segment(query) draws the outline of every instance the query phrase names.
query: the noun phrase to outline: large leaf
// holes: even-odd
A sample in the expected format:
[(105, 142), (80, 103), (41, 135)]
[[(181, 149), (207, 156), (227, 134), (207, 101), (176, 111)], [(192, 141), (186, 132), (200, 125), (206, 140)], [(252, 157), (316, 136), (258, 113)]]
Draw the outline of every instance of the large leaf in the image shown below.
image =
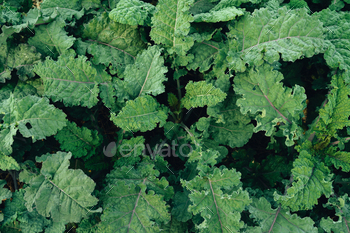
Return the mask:
[(106, 180), (108, 184), (105, 189), (102, 199), (105, 210), (101, 218), (102, 221), (98, 232), (104, 232), (109, 233), (130, 231), (139, 232), (159, 232), (160, 230), (158, 225), (162, 223), (166, 223), (171, 219), (167, 209), (168, 207), (163, 199), (169, 199), (173, 194), (173, 189), (169, 185), (165, 178), (158, 179), (159, 171), (155, 170), (153, 162), (149, 161), (140, 163), (137, 167), (130, 166), (114, 169), (111, 173), (107, 175)]
[(276, 209), (271, 208), (271, 204), (263, 197), (259, 199), (253, 198), (253, 203), (248, 207), (251, 214), (250, 216), (255, 219), (255, 220), (259, 225), (254, 232), (276, 232), (280, 233), (299, 232), (317, 233), (318, 231), (316, 227), (314, 226), (314, 222), (311, 218), (307, 217), (302, 218), (295, 214), (292, 215), (289, 210), (279, 207)]
[(322, 23), (316, 17), (312, 17), (307, 14), (307, 10), (303, 8), (302, 9), (288, 10), (286, 7), (278, 8), (278, 14), (271, 12), (266, 8), (255, 10), (252, 15), (247, 14), (240, 20), (230, 27), (230, 31), (227, 35), (233, 40), (230, 40), (230, 50), (228, 54), (228, 60), (230, 63), (230, 68), (240, 72), (244, 72), (246, 68), (245, 64), (254, 65), (258, 65), (262, 64), (264, 60), (270, 63), (277, 61), (281, 58), (285, 61), (293, 61), (305, 57), (310, 57), (314, 55), (325, 51), (328, 44), (324, 40)]
[(330, 147), (326, 152), (326, 154), (325, 163), (328, 164), (334, 165), (335, 168), (340, 169), (340, 167), (343, 172), (349, 172), (350, 170), (350, 153), (346, 151), (336, 151), (336, 148), (334, 147)]
[(134, 99), (139, 96), (147, 94), (151, 94), (154, 96), (158, 95), (164, 92), (165, 88), (163, 82), (167, 81), (167, 77), (163, 74), (167, 72), (167, 69), (164, 65), (164, 60), (161, 55), (161, 51), (158, 46), (152, 46), (145, 50), (137, 56), (135, 63), (131, 65), (127, 65), (124, 72), (124, 82), (120, 82), (121, 87), (116, 86), (117, 91), (118, 89), (117, 95), (122, 98), (122, 90), (118, 90), (123, 88), (127, 92), (130, 99)]
[(338, 130), (342, 129), (345, 127), (350, 126), (349, 115), (350, 117), (350, 100), (349, 96), (350, 90), (349, 85), (344, 84), (345, 75), (339, 75), (337, 74), (332, 77), (331, 85), (332, 89), (327, 97), (328, 101), (324, 107), (319, 112), (319, 120), (314, 129), (318, 133), (318, 137), (323, 139), (326, 136), (332, 136), (334, 137)]
[(193, 1), (194, 0), (159, 0), (156, 7), (156, 12), (152, 18), (152, 28), (150, 33), (151, 39), (158, 44), (162, 44), (169, 48), (169, 54), (174, 52), (180, 55), (185, 55), (188, 50), (192, 47), (194, 42), (192, 37), (187, 36), (189, 32), (190, 28), (190, 24), (193, 20), (193, 16), (189, 12), (189, 8)]
[(332, 182), (332, 178), (333, 174), (331, 174), (329, 169), (321, 162), (318, 161), (307, 152), (308, 151), (303, 150), (293, 164), (294, 168), (292, 169), (293, 179), (294, 180), (290, 188), (288, 188), (285, 195), (280, 195), (275, 192), (274, 197), (276, 201), (282, 204), (282, 207), (289, 207), (293, 211), (312, 209), (314, 205), (318, 203), (318, 199), (324, 194), (327, 198), (333, 193)]
[(237, 75), (234, 80), (234, 90), (237, 94), (241, 94), (243, 97), (237, 100), (237, 104), (243, 114), (250, 112), (257, 115), (256, 118), (257, 124), (253, 131), (257, 132), (262, 130), (266, 131), (266, 136), (271, 136), (278, 122), (282, 122), (286, 125), (279, 126), (283, 130), (283, 134), (287, 137), (286, 144), (288, 146), (294, 145), (293, 139), (297, 139), (303, 131), (297, 124), (300, 118), (300, 114), (306, 106), (305, 102), (306, 98), (305, 91), (303, 87), (297, 85), (292, 89), (287, 87), (283, 87), (282, 81), (283, 77), (281, 73), (277, 71), (272, 71), (273, 67), (265, 64), (256, 68), (250, 68), (249, 72)]
[(134, 100), (129, 100), (126, 105), (116, 117), (113, 112), (111, 116), (111, 120), (118, 126), (127, 131), (139, 131), (144, 132), (149, 130), (153, 130), (159, 122), (159, 127), (162, 127), (165, 123), (167, 116), (168, 109), (164, 106), (160, 105), (153, 97), (147, 95), (138, 97)]
[(325, 53), (324, 58), (326, 61), (328, 66), (332, 68), (338, 68), (342, 70), (346, 71), (345, 78), (348, 84), (350, 81), (350, 31), (349, 12), (338, 12), (327, 9), (315, 13), (315, 15), (323, 24), (325, 31), (326, 39), (332, 44)]
[[(208, 173), (204, 176), (199, 175), (190, 181), (181, 180), (182, 185), (191, 191), (190, 198), (193, 204), (189, 206), (188, 211), (192, 212), (194, 215), (199, 214), (204, 218), (203, 222), (197, 226), (200, 232), (239, 232), (239, 229), (243, 227), (244, 223), (239, 219), (241, 218), (240, 214), (251, 201), (247, 192), (238, 187), (240, 184), (240, 173), (235, 171), (235, 169), (229, 170), (225, 168), (220, 169), (216, 167), (212, 172)], [(232, 188), (237, 191), (228, 192)]]
[(66, 24), (63, 20), (56, 20), (48, 24), (42, 25), (36, 28), (35, 29), (35, 36), (28, 39), (28, 44), (35, 46), (38, 50), (38, 51), (42, 53), (44, 57), (49, 56), (56, 58), (58, 56), (62, 54), (69, 48), (74, 44), (75, 37), (66, 35), (69, 34), (63, 29)]
[(113, 20), (117, 22), (122, 24), (151, 26), (151, 17), (153, 14), (155, 10), (155, 8), (152, 4), (137, 0), (120, 0), (116, 7), (109, 13), (109, 17)]
[(76, 19), (80, 19), (84, 14), (84, 9), (82, 9), (81, 0), (46, 0), (39, 4), (43, 15), (45, 16), (49, 16), (56, 15), (61, 19), (66, 20), (72, 20), (74, 15)]
[(75, 59), (73, 55), (61, 55), (56, 62), (49, 58), (43, 63), (39, 63), (34, 67), (34, 71), (43, 79), (45, 90), (45, 95), (51, 98), (54, 102), (61, 101), (67, 106), (72, 106), (81, 105), (90, 108), (97, 104), (98, 100), (97, 97), (99, 92), (98, 81), (101, 81), (97, 73), (96, 69), (92, 67), (90, 62), (88, 62), (86, 56), (79, 56)]
[(227, 94), (222, 91), (218, 88), (215, 87), (211, 84), (206, 83), (206, 81), (202, 81), (196, 82), (191, 81), (186, 85), (185, 90), (186, 88), (186, 93), (183, 99), (182, 98), (182, 103), (186, 109), (200, 107), (204, 107), (205, 105), (209, 106), (213, 106), (222, 101), (225, 99)]
[[(11, 94), (10, 98), (2, 102), (0, 106), (0, 113), (5, 115), (2, 119), (5, 126), (5, 130), (9, 130), (7, 134), (15, 135), (17, 129), (25, 137), (31, 137), (34, 142), (38, 140), (44, 139), (48, 136), (56, 134), (58, 130), (62, 129), (66, 124), (66, 115), (60, 110), (49, 104), (49, 100), (46, 98), (41, 98), (34, 96), (27, 96), (21, 99), (15, 99), (13, 95)], [(8, 137), (7, 140), (11, 140)]]
[(40, 62), (41, 54), (37, 53), (35, 48), (26, 44), (20, 44), (15, 48), (10, 48), (5, 44), (0, 46), (0, 82), (4, 83), (6, 79), (11, 79), (11, 72), (13, 69), (17, 69), (17, 74), (21, 80), (25, 81), (27, 78), (31, 78), (35, 75), (32, 70), (34, 64)]
[(65, 223), (72, 222), (80, 222), (82, 218), (87, 216), (92, 213), (102, 211), (102, 209), (92, 210), (99, 200), (91, 195), (91, 194), (95, 187), (94, 181), (86, 175), (79, 169), (75, 170), (67, 168), (70, 164), (69, 160), (73, 154), (70, 153), (58, 152), (55, 154), (46, 154), (41, 157), (36, 157), (37, 162), (42, 162), (42, 167), (39, 174), (31, 179), (28, 183), (29, 187), (25, 188), (26, 192), (24, 196), (28, 210), (33, 211), (33, 204), (40, 215), (46, 217), (50, 217), (56, 222), (61, 222)]
[(88, 52), (95, 57), (91, 60), (96, 64), (102, 63), (106, 66), (112, 65), (112, 71), (120, 74), (124, 71), (126, 64), (133, 64), (137, 54), (143, 49), (145, 48), (145, 44), (141, 39), (140, 33), (137, 27), (118, 23), (110, 20), (107, 13), (103, 13), (100, 17), (96, 17), (87, 24), (84, 31), (83, 36), (91, 44), (88, 48)]

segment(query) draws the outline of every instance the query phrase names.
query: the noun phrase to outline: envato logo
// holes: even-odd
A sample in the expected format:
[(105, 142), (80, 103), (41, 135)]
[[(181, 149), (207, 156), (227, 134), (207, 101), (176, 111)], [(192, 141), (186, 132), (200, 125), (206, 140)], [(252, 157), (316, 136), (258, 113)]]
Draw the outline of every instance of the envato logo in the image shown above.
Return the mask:
[[(164, 157), (172, 157), (170, 156), (178, 157), (178, 156), (175, 151), (176, 151), (175, 147), (179, 146), (179, 145), (175, 143), (175, 140), (173, 140), (171, 145), (167, 144), (156, 144), (154, 150), (151, 149), (149, 144), (136, 144), (132, 146), (133, 145), (127, 144), (122, 144), (118, 146), (118, 149), (119, 153), (122, 157), (139, 156), (139, 151), (142, 150), (142, 156), (144, 156), (151, 155), (153, 159), (156, 155), (158, 155)], [(112, 142), (107, 145), (108, 146), (103, 148), (103, 153), (108, 157), (112, 157), (116, 154), (117, 150), (117, 146), (115, 142)], [(189, 144), (183, 144), (182, 143), (177, 152), (183, 157), (188, 157), (192, 151), (193, 150), (191, 145)], [(189, 153), (184, 153), (184, 149), (187, 147), (189, 149)], [(148, 150), (148, 154), (146, 153)]]

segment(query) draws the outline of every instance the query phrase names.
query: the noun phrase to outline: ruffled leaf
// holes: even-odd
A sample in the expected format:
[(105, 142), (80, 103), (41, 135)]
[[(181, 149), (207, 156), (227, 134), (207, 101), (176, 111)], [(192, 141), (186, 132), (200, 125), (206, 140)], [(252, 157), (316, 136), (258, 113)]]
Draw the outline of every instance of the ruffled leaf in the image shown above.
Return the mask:
[(85, 127), (80, 128), (73, 122), (67, 122), (67, 126), (61, 130), (55, 135), (55, 139), (60, 142), (60, 148), (68, 152), (70, 151), (73, 155), (73, 157), (78, 158), (82, 158), (85, 160), (89, 158), (94, 155), (96, 150), (97, 146), (101, 144), (102, 138), (99, 134), (97, 130), (91, 130)]
[(193, 0), (159, 0), (156, 7), (156, 12), (152, 18), (152, 28), (150, 34), (153, 41), (158, 44), (162, 44), (169, 48), (169, 53), (176, 53), (179, 55), (184, 56), (188, 50), (192, 47), (194, 42), (192, 37), (187, 36), (189, 32), (190, 28), (190, 24), (193, 20), (193, 16), (189, 12), (190, 5), (193, 3)]
[(292, 232), (304, 232), (317, 233), (318, 231), (316, 227), (314, 226), (314, 222), (311, 218), (307, 217), (302, 218), (295, 214), (292, 215), (289, 210), (279, 207), (276, 209), (271, 208), (271, 204), (263, 197), (259, 199), (254, 198), (252, 204), (248, 207), (251, 214), (250, 216), (259, 224), (259, 227), (256, 227), (257, 232), (279, 232), (283, 233)]
[(206, 81), (202, 81), (196, 82), (191, 81), (186, 85), (185, 90), (186, 88), (186, 93), (183, 99), (182, 98), (182, 103), (186, 109), (200, 107), (204, 107), (205, 105), (209, 106), (213, 106), (222, 101), (225, 99), (227, 94), (222, 91), (218, 88), (215, 87), (211, 84), (206, 83)]
[(257, 125), (254, 129), (254, 132), (256, 132), (264, 130), (266, 136), (271, 136), (278, 122), (282, 122), (286, 124), (279, 127), (283, 130), (283, 134), (287, 137), (286, 144), (288, 146), (294, 145), (293, 140), (298, 139), (303, 131), (298, 124), (300, 117), (300, 113), (306, 106), (305, 102), (306, 98), (305, 91), (303, 87), (297, 85), (292, 89), (287, 87), (283, 87), (282, 81), (283, 77), (281, 73), (277, 71), (272, 71), (273, 67), (266, 65), (255, 68), (251, 68), (249, 72), (237, 75), (234, 80), (234, 90), (237, 94), (241, 94), (243, 97), (237, 100), (237, 104), (243, 114), (250, 112), (257, 115), (256, 117)]
[(20, 44), (15, 48), (10, 48), (10, 50), (6, 44), (1, 46), (0, 47), (0, 82), (5, 82), (6, 80), (11, 78), (11, 71), (15, 69), (17, 70), (17, 74), (21, 80), (25, 81), (26, 79), (34, 77), (33, 68), (33, 64), (40, 62), (41, 56), (38, 52), (37, 54), (35, 47), (30, 46), (26, 44)]
[(151, 26), (151, 18), (155, 10), (154, 6), (148, 3), (142, 1), (136, 0), (120, 0), (116, 7), (109, 13), (109, 17), (113, 20), (117, 22), (122, 24)]
[(287, 189), (286, 195), (280, 195), (275, 192), (274, 195), (274, 199), (278, 202), (282, 204), (282, 207), (289, 207), (292, 211), (305, 210), (312, 209), (314, 205), (318, 203), (318, 198), (324, 195), (328, 198), (333, 192), (332, 182), (332, 178), (333, 174), (331, 174), (329, 169), (321, 162), (319, 162), (306, 151), (302, 150), (298, 158), (294, 161), (293, 166), (292, 172), (294, 180), (291, 187)]
[(328, 45), (324, 40), (322, 23), (315, 17), (309, 16), (306, 9), (287, 10), (286, 6), (278, 9), (278, 14), (271, 12), (266, 8), (255, 10), (252, 15), (247, 14), (233, 26), (230, 26), (230, 31), (227, 35), (231, 38), (230, 43), (230, 50), (227, 58), (230, 64), (230, 68), (243, 73), (246, 69), (245, 64), (254, 65), (260, 65), (265, 61), (272, 63), (279, 60), (281, 55), (282, 60), (294, 62), (296, 60), (305, 57), (311, 57), (314, 55), (325, 51)]
[(91, 108), (96, 105), (98, 101), (97, 97), (99, 92), (98, 81), (101, 81), (97, 73), (96, 69), (92, 67), (90, 62), (88, 62), (86, 57), (79, 55), (77, 59), (72, 55), (67, 54), (59, 57), (57, 61), (49, 59), (42, 63), (40, 63), (34, 67), (34, 71), (44, 80), (45, 95), (49, 97), (55, 102), (62, 101), (67, 106), (74, 106), (79, 105)]
[(94, 56), (92, 62), (96, 64), (103, 64), (108, 67), (111, 63), (111, 71), (115, 73), (118, 71), (119, 75), (123, 72), (127, 64), (133, 64), (138, 53), (145, 48), (145, 45), (141, 38), (140, 33), (137, 26), (124, 25), (113, 21), (109, 18), (107, 13), (103, 13), (102, 15), (91, 20), (85, 27), (83, 35), (91, 45), (88, 48), (88, 52)]
[[(121, 88), (128, 93), (129, 99), (134, 99), (139, 96), (142, 96), (147, 94), (151, 94), (155, 96), (165, 92), (165, 87), (163, 82), (168, 80), (164, 73), (166, 73), (168, 69), (164, 65), (164, 60), (161, 54), (161, 49), (156, 46), (152, 46), (145, 50), (137, 56), (135, 63), (131, 65), (127, 65), (124, 72), (124, 81), (119, 83), (116, 88), (118, 90)], [(119, 94), (122, 90), (117, 93)], [(121, 84), (122, 86), (118, 88)]]
[(161, 128), (165, 123), (167, 116), (168, 109), (164, 106), (160, 105), (153, 97), (147, 95), (138, 97), (134, 100), (129, 100), (116, 117), (112, 112), (111, 120), (118, 126), (124, 130), (138, 131), (145, 132), (153, 129), (157, 126), (157, 122)]
[(26, 192), (24, 196), (28, 210), (33, 211), (33, 204), (40, 215), (46, 217), (50, 217), (56, 222), (61, 222), (65, 223), (72, 222), (80, 222), (82, 218), (87, 216), (92, 213), (102, 211), (102, 209), (92, 210), (99, 200), (91, 195), (96, 185), (93, 180), (83, 173), (83, 171), (79, 169), (75, 170), (67, 168), (70, 164), (71, 153), (58, 152), (55, 154), (46, 154), (39, 158), (36, 158), (37, 162), (43, 162), (40, 174), (32, 178), (28, 183), (29, 187), (25, 188)]
[[(239, 229), (243, 227), (244, 223), (239, 219), (241, 218), (240, 214), (251, 201), (247, 192), (238, 187), (240, 184), (240, 173), (233, 170), (215, 168), (213, 171), (203, 176), (197, 176), (190, 181), (181, 180), (182, 185), (191, 191), (190, 198), (193, 204), (189, 206), (189, 209), (194, 215), (199, 214), (204, 218), (203, 222), (196, 226), (203, 232), (211, 231), (214, 232), (239, 232)], [(228, 193), (230, 189), (237, 190)]]
[(74, 44), (75, 38), (67, 35), (68, 33), (64, 30), (64, 26), (67, 24), (62, 20), (56, 20), (48, 24), (42, 25), (36, 28), (35, 29), (35, 36), (28, 39), (28, 44), (36, 47), (39, 52), (43, 54), (43, 57), (50, 56), (56, 58), (61, 55)]
[(12, 129), (7, 132), (13, 135), (18, 130), (25, 137), (31, 137), (34, 142), (38, 140), (44, 139), (48, 136), (56, 134), (58, 130), (62, 129), (66, 124), (66, 115), (60, 110), (49, 104), (49, 100), (46, 98), (41, 98), (34, 96), (27, 96), (21, 99), (15, 99), (12, 94), (10, 98), (2, 102), (0, 106), (0, 113), (5, 115), (2, 120), (6, 126), (5, 129)]

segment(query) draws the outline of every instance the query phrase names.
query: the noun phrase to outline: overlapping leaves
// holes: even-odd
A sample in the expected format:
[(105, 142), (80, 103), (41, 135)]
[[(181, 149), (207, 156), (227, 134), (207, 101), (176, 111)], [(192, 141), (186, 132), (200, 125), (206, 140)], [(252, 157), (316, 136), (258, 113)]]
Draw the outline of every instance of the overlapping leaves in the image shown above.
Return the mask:
[(230, 50), (228, 54), (228, 60), (231, 68), (242, 73), (246, 70), (245, 64), (254, 65), (260, 65), (265, 61), (272, 63), (279, 60), (281, 55), (282, 60), (291, 62), (304, 57), (310, 57), (316, 54), (324, 52), (327, 48), (328, 44), (324, 39), (322, 23), (315, 17), (309, 16), (305, 8), (289, 10), (285, 7), (278, 8), (278, 14), (269, 11), (267, 7), (257, 10), (251, 15), (247, 14), (240, 20), (231, 26), (228, 35), (231, 38), (230, 43)]
[(61, 222), (65, 223), (72, 222), (80, 222), (82, 218), (87, 216), (92, 213), (102, 211), (102, 209), (92, 210), (91, 208), (97, 204), (98, 199), (92, 196), (91, 194), (95, 187), (96, 183), (79, 169), (78, 170), (68, 169), (70, 159), (72, 155), (71, 153), (58, 152), (55, 154), (47, 154), (36, 158), (37, 162), (42, 162), (42, 167), (39, 174), (26, 181), (29, 186), (25, 190), (26, 192), (24, 196), (28, 210), (32, 212), (35, 207), (39, 214), (45, 217), (50, 217), (56, 222)]
[(168, 199), (173, 195), (173, 190), (165, 179), (166, 178), (158, 179), (159, 171), (155, 170), (153, 164), (146, 160), (138, 164), (138, 167), (126, 166), (114, 169), (111, 173), (106, 176), (106, 181), (109, 185), (105, 187), (102, 200), (105, 210), (101, 218), (102, 221), (99, 226), (99, 232), (120, 232), (124, 231), (147, 232), (160, 232), (159, 224), (166, 223), (170, 220), (170, 214), (168, 213), (167, 206), (163, 198)]
[(300, 118), (300, 114), (305, 107), (305, 103), (306, 97), (304, 88), (297, 85), (292, 89), (287, 87), (283, 87), (282, 81), (283, 77), (281, 73), (277, 71), (273, 71), (271, 66), (265, 64), (256, 68), (257, 69), (251, 68), (248, 72), (237, 75), (234, 80), (234, 89), (237, 94), (241, 94), (243, 97), (237, 100), (237, 104), (243, 114), (250, 112), (258, 115), (254, 118), (257, 120), (257, 124), (253, 131), (257, 132), (262, 130), (266, 131), (266, 136), (271, 136), (274, 131), (277, 124), (283, 122), (284, 125), (279, 128), (283, 130), (283, 134), (287, 137), (285, 145), (290, 146), (294, 144), (293, 139), (297, 139), (301, 135), (302, 131), (300, 127), (297, 123)]

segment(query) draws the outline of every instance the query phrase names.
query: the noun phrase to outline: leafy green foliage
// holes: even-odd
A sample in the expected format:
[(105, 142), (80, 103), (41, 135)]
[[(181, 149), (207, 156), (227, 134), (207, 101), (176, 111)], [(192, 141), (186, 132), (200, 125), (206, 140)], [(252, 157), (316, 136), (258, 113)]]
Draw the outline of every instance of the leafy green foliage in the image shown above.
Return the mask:
[(119, 74), (123, 72), (127, 64), (133, 64), (137, 54), (141, 50), (145, 48), (145, 46), (139, 34), (139, 31), (136, 26), (126, 25), (111, 21), (106, 13), (90, 21), (85, 27), (83, 35), (83, 38), (86, 38), (88, 43), (89, 43), (88, 52), (95, 57), (91, 61), (95, 64), (103, 64), (107, 66), (111, 63), (111, 69), (115, 72), (119, 71)]
[(86, 62), (87, 58), (81, 55), (78, 59), (74, 58), (73, 54), (60, 56), (56, 62), (50, 59), (35, 66), (34, 71), (40, 76), (41, 76), (44, 82), (45, 91), (45, 95), (51, 98), (55, 102), (61, 100), (68, 106), (80, 105), (85, 106), (90, 108), (97, 104), (98, 100), (97, 97), (99, 92), (98, 85), (99, 78), (96, 70), (92, 67), (90, 62)]
[[(259, 199), (254, 198), (253, 202), (249, 208), (249, 212), (251, 213), (251, 217), (255, 219), (259, 226), (254, 228), (255, 232), (264, 232), (268, 231), (285, 232), (309, 232), (318, 233), (317, 228), (313, 227), (314, 223), (312, 219), (308, 217), (302, 218), (295, 214), (291, 214), (288, 210), (279, 207), (276, 209), (271, 208), (271, 204), (263, 197)], [(251, 228), (248, 232), (250, 231), (253, 232)]]
[(109, 17), (113, 20), (122, 24), (137, 25), (146, 25), (151, 26), (151, 17), (155, 11), (155, 7), (152, 5), (148, 3), (142, 2), (144, 1), (135, 0), (129, 1), (131, 0), (121, 0), (117, 5), (115, 9), (114, 9), (109, 13)]
[(202, 107), (206, 105), (211, 106), (213, 106), (220, 102), (224, 100), (226, 96), (226, 93), (222, 92), (219, 88), (215, 88), (212, 84), (207, 84), (205, 81), (195, 82), (190, 81), (186, 86), (186, 94), (183, 99), (183, 103), (185, 108), (189, 109), (191, 108)]
[(24, 200), (26, 201), (26, 206), (30, 212), (33, 210), (33, 205), (34, 205), (39, 214), (45, 217), (51, 216), (54, 221), (66, 223), (71, 222), (80, 222), (82, 217), (84, 217), (90, 213), (103, 211), (100, 209), (94, 210), (88, 209), (94, 207), (99, 200), (90, 194), (94, 190), (95, 184), (91, 179), (80, 170), (76, 170), (68, 169), (70, 159), (72, 155), (71, 153), (57, 152), (55, 155), (47, 154), (36, 158), (36, 162), (43, 162), (42, 167), (39, 174), (31, 178), (28, 182), (29, 186), (25, 190)]
[(336, 214), (339, 218), (339, 220), (338, 221), (334, 221), (328, 217), (327, 219), (323, 218), (321, 221), (320, 226), (327, 232), (334, 232), (336, 233), (349, 231), (349, 227), (348, 223), (350, 218), (350, 215), (349, 210), (350, 206), (348, 194), (346, 194), (342, 196), (337, 198), (333, 197), (329, 199), (327, 204), (325, 205), (329, 208), (335, 209), (336, 213)]
[(278, 12), (272, 12), (265, 8), (255, 11), (252, 15), (246, 14), (242, 20), (230, 27), (230, 31), (228, 35), (233, 39), (230, 42), (230, 49), (228, 56), (230, 67), (240, 72), (244, 72), (246, 69), (245, 64), (254, 65), (260, 65), (265, 61), (271, 63), (279, 60), (280, 54), (283, 61), (294, 61), (303, 57), (310, 57), (318, 53), (324, 52), (327, 44), (323, 38), (323, 30), (321, 22), (315, 17), (308, 16), (305, 8), (290, 10), (284, 7), (278, 9)]
[(117, 116), (111, 114), (111, 120), (118, 126), (125, 130), (132, 130), (144, 132), (150, 130), (154, 129), (159, 122), (159, 127), (163, 126), (167, 118), (167, 111), (166, 107), (161, 107), (159, 103), (152, 97), (147, 95), (148, 96), (144, 96), (138, 97), (133, 102), (132, 100), (128, 101), (126, 105)]
[(283, 130), (283, 134), (287, 137), (285, 145), (290, 146), (294, 144), (293, 139), (297, 139), (301, 133), (301, 128), (297, 126), (297, 123), (300, 118), (300, 113), (305, 107), (304, 101), (306, 100), (306, 97), (304, 88), (297, 85), (292, 89), (290, 88), (284, 88), (282, 83), (280, 82), (283, 78), (282, 74), (277, 71), (272, 70), (272, 67), (268, 65), (264, 65), (254, 69), (252, 68), (246, 73), (239, 74), (235, 79), (234, 89), (237, 94), (241, 94), (243, 97), (237, 100), (237, 104), (240, 108), (242, 114), (246, 114), (248, 111), (254, 114), (260, 112), (262, 112), (256, 116), (257, 125), (254, 129), (255, 133), (262, 130), (266, 131), (266, 136), (271, 136), (277, 123), (282, 122), (286, 125), (279, 127)]
[(252, 233), (265, 232), (349, 232), (350, 152), (350, 89), (350, 27), (349, 0), (325, 2), (318, 0), (159, 0), (155, 1), (135, 0), (0, 0), (0, 201), (0, 232), (33, 233), (157, 232), (182, 233), (206, 232), (221, 233), (244, 232)]
[(152, 40), (158, 44), (162, 44), (169, 48), (169, 53), (176, 53), (180, 55), (184, 55), (193, 45), (193, 38), (187, 36), (189, 32), (190, 28), (190, 24), (193, 20), (193, 17), (189, 14), (188, 10), (190, 5), (192, 4), (193, 0), (173, 0), (169, 1), (165, 0), (160, 0), (156, 7), (156, 11), (152, 20), (152, 29), (150, 33)]
[(74, 44), (75, 38), (71, 36), (67, 36), (67, 32), (62, 28), (66, 25), (64, 21), (58, 20), (60, 21), (54, 21), (47, 25), (42, 25), (38, 27), (35, 31), (35, 36), (30, 38), (28, 41), (28, 44), (35, 46), (40, 53), (44, 55), (44, 57), (48, 56), (48, 55), (52, 56), (56, 58), (57, 56), (62, 54)]
[[(137, 57), (134, 64), (126, 66), (124, 73), (125, 77), (123, 82), (118, 83), (116, 89), (120, 90), (124, 89), (129, 94), (125, 94), (131, 99), (134, 99), (139, 96), (147, 94), (151, 94), (154, 96), (158, 95), (164, 92), (165, 88), (163, 82), (167, 80), (164, 74), (167, 72), (167, 68), (164, 65), (164, 59), (160, 56), (161, 50), (156, 46), (150, 47), (141, 54), (137, 55)], [(138, 85), (139, 86), (135, 87), (135, 80)], [(122, 98), (121, 93), (116, 94)]]
[(72, 152), (73, 156), (77, 158), (83, 157), (85, 160), (91, 157), (96, 151), (96, 147), (101, 144), (102, 138), (96, 130), (92, 131), (85, 127), (79, 128), (76, 124), (72, 122), (68, 122), (66, 127), (61, 130), (55, 135), (55, 139), (59, 141), (61, 145), (61, 149), (65, 151)]
[(13, 49), (8, 50), (8, 45), (3, 45), (0, 47), (1, 51), (0, 55), (1, 65), (0, 82), (5, 82), (6, 79), (10, 79), (12, 70), (15, 69), (17, 70), (17, 74), (21, 80), (25, 80), (34, 76), (34, 74), (32, 71), (34, 64), (40, 61), (41, 54), (37, 53), (36, 52), (35, 48), (26, 44), (20, 44), (19, 46)]
[[(146, 161), (138, 164), (137, 168), (126, 166), (114, 169), (109, 175), (108, 173), (106, 180), (112, 185), (105, 188), (105, 193), (102, 199), (106, 210), (101, 217), (102, 221), (99, 226), (99, 230), (105, 232), (115, 232), (116, 230), (120, 232), (124, 229), (136, 231), (157, 232), (160, 230), (157, 225), (161, 223), (167, 223), (170, 218), (164, 198), (168, 199), (173, 195), (173, 191), (172, 187), (168, 186), (168, 182), (163, 178), (158, 180), (159, 172), (153, 169), (154, 165)], [(148, 209), (145, 212), (144, 208)], [(123, 224), (128, 223), (127, 226)]]
[(284, 206), (290, 207), (292, 211), (307, 209), (312, 209), (313, 205), (317, 204), (317, 199), (322, 195), (329, 197), (333, 192), (332, 188), (332, 184), (330, 170), (322, 163), (313, 158), (307, 151), (301, 151), (299, 157), (294, 161), (293, 166), (292, 172), (293, 176), (293, 182), (290, 188), (288, 188), (286, 194), (282, 196), (276, 193), (274, 194), (275, 200), (279, 202)]

